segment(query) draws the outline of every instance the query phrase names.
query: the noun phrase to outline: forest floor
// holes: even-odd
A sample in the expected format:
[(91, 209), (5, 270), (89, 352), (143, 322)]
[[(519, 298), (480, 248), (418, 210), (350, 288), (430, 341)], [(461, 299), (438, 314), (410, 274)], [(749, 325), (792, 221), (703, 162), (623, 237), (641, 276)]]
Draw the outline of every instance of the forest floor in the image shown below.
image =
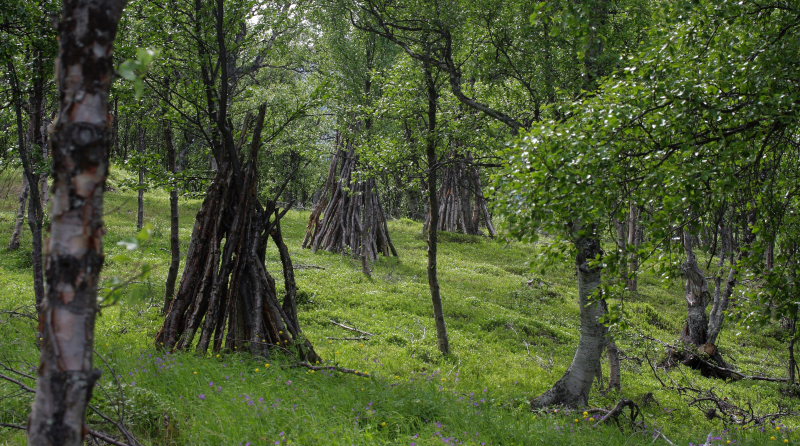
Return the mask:
[[(96, 363), (104, 371), (94, 395), (94, 405), (112, 417), (122, 417), (144, 445), (519, 445), (750, 444), (800, 444), (800, 420), (793, 418), (746, 429), (705, 416), (703, 403), (690, 407), (688, 399), (661, 385), (647, 361), (657, 364), (667, 357), (663, 347), (646, 337), (674, 343), (681, 331), (686, 311), (680, 279), (662, 279), (646, 271), (640, 279), (640, 292), (625, 303), (630, 328), (616, 337), (623, 354), (621, 392), (602, 393), (594, 386), (591, 407), (609, 407), (628, 397), (642, 407), (646, 428), (633, 431), (627, 424), (595, 427), (590, 413), (566, 411), (530, 412), (528, 400), (549, 388), (568, 368), (578, 340), (578, 312), (573, 264), (567, 257), (557, 261), (541, 256), (543, 246), (443, 233), (439, 257), (439, 272), (453, 355), (443, 358), (438, 352), (426, 277), (426, 245), (421, 224), (404, 218), (388, 223), (399, 257), (378, 260), (371, 279), (362, 274), (360, 263), (347, 256), (300, 249), (309, 212), (289, 212), (282, 224), (296, 269), (302, 328), (326, 363), (370, 373), (368, 377), (298, 368), (288, 356), (266, 360), (235, 352), (221, 354), (165, 353), (155, 348), (153, 340), (162, 323), (161, 306), (169, 259), (169, 196), (163, 191), (147, 192), (145, 213), (152, 235), (130, 252), (122, 242), (135, 239), (136, 193), (118, 187), (124, 172), (116, 170), (106, 202), (107, 226), (105, 280), (131, 281), (120, 290), (118, 302), (104, 308), (96, 326)], [(37, 356), (33, 321), (7, 312), (34, 313), (28, 229), (19, 252), (6, 249), (13, 226), (18, 184), (6, 174), (0, 187), (0, 311), (0, 364), (35, 375)], [(786, 409), (800, 411), (800, 398), (788, 396), (785, 384), (744, 380), (729, 382), (704, 378), (691, 369), (680, 367), (657, 372), (666, 385), (713, 389), (716, 394), (759, 415)], [(786, 348), (779, 326), (742, 328), (731, 322), (724, 329), (719, 343), (722, 353), (736, 368), (750, 375), (785, 376)], [(9, 382), (0, 382), (0, 423), (25, 424), (31, 396)], [(185, 256), (199, 200), (181, 200), (181, 250)], [(0, 427), (0, 444), (25, 444), (22, 432)], [(280, 263), (274, 250), (268, 251), (269, 269), (281, 287)], [(114, 428), (90, 414), (92, 426), (116, 435)], [(374, 334), (355, 341), (363, 335), (339, 327), (334, 321)], [(136, 272), (146, 265), (151, 274), (139, 277)], [(32, 379), (16, 376), (31, 387)]]

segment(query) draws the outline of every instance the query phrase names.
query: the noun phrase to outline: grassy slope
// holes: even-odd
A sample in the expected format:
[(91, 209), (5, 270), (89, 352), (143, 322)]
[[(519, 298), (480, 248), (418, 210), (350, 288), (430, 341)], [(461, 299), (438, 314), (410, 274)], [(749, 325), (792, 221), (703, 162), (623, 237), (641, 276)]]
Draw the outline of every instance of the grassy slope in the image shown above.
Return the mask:
[[(159, 191), (147, 194), (146, 216), (154, 228), (152, 239), (125, 261), (113, 257), (125, 250), (115, 242), (134, 236), (136, 198), (134, 192), (112, 192), (107, 195), (107, 277), (129, 277), (140, 263), (154, 266), (150, 277), (127, 287), (121, 303), (104, 310), (97, 327), (97, 350), (106, 361), (95, 403), (111, 413), (118, 404), (117, 382), (122, 386), (127, 420), (148, 444), (224, 445), (257, 444), (337, 445), (518, 444), (651, 444), (654, 432), (620, 433), (616, 428), (591, 428), (582, 413), (534, 414), (527, 411), (527, 398), (541, 393), (565, 372), (577, 342), (578, 314), (574, 274), (569, 261), (548, 267), (545, 274), (532, 274), (530, 262), (537, 266), (536, 247), (444, 233), (440, 254), (440, 276), (454, 355), (444, 360), (437, 352), (425, 273), (425, 244), (419, 223), (403, 219), (389, 223), (400, 258), (379, 260), (371, 280), (362, 274), (358, 263), (344, 256), (300, 249), (308, 213), (291, 211), (283, 222), (303, 297), (300, 315), (304, 330), (324, 359), (334, 364), (369, 372), (372, 379), (292, 368), (290, 359), (275, 358), (266, 363), (239, 353), (202, 357), (192, 354), (162, 354), (151, 343), (162, 319), (159, 310), (168, 263), (168, 197)], [(593, 393), (593, 405), (611, 405), (623, 396), (639, 401), (650, 391), (657, 402), (644, 407), (648, 427), (660, 429), (677, 444), (702, 443), (711, 433), (724, 438), (712, 444), (783, 444), (784, 439), (794, 442), (796, 419), (778, 431), (771, 426), (766, 433), (729, 431), (718, 421), (711, 422), (670, 392), (661, 390), (647, 365), (623, 360), (623, 395)], [(682, 327), (683, 306), (680, 282), (662, 283), (647, 275), (641, 279), (641, 295), (628, 304), (634, 329), (671, 342)], [(4, 249), (12, 229), (15, 197), (11, 193), (0, 205), (0, 309), (31, 307), (30, 250), (11, 253)], [(784, 346), (769, 336), (735, 337), (735, 326), (722, 335), (721, 348), (740, 368), (752, 373), (783, 375)], [(721, 393), (752, 404), (759, 412), (774, 411), (777, 403), (799, 404), (781, 395), (777, 384), (744, 382), (724, 384), (703, 379), (690, 370), (671, 371), (673, 380), (718, 388)], [(36, 360), (30, 321), (0, 314), (0, 361), (33, 368)], [(0, 401), (0, 421), (24, 423), (29, 400), (25, 394)], [(648, 346), (629, 333), (621, 336), (617, 343), (629, 356), (661, 355), (660, 349)], [(185, 254), (198, 201), (183, 201), (181, 235)], [(333, 318), (378, 335), (366, 341), (328, 340), (356, 335), (330, 323)], [(24, 444), (20, 433), (0, 430), (0, 442)], [(279, 281), (280, 272), (274, 251), (269, 251), (269, 268)], [(0, 395), (7, 395), (13, 388), (0, 382)], [(531, 278), (540, 279), (544, 284), (528, 287)]]

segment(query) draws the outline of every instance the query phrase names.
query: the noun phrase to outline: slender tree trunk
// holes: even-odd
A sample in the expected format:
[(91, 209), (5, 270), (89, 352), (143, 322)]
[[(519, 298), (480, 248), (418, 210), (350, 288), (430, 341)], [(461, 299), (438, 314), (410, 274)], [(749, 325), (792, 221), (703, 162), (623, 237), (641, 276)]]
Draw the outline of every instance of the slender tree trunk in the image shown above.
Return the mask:
[(172, 175), (173, 179), (170, 192), (170, 242), (171, 260), (166, 282), (165, 299), (162, 313), (166, 313), (169, 307), (169, 304), (175, 294), (175, 286), (180, 264), (179, 212), (179, 202), (178, 187), (177, 183), (174, 179), (178, 171), (177, 167), (175, 150), (172, 131), (171, 121), (167, 118), (164, 123), (164, 137), (167, 150), (168, 168)]
[(428, 101), (428, 130), (426, 146), (426, 154), (428, 166), (427, 175), (427, 182), (430, 224), (428, 226), (428, 257), (427, 272), (434, 312), (439, 349), (444, 354), (450, 354), (449, 339), (444, 315), (437, 270), (437, 240), (439, 221), (437, 191), (437, 165), (436, 144), (438, 94), (430, 67), (426, 65), (425, 70)]
[(640, 218), (641, 214), (639, 206), (635, 204), (631, 204), (627, 224), (627, 246), (629, 253), (627, 288), (630, 291), (634, 292), (638, 291), (638, 273), (639, 261), (637, 251), (642, 242), (642, 229), (640, 223)]
[[(22, 91), (13, 61), (9, 60), (7, 64), (15, 113), (19, 153), (30, 196), (28, 203), (28, 223), (32, 237), (32, 257), (35, 299), (38, 309), (44, 298), (44, 273), (42, 263), (42, 224), (43, 215), (38, 187), (39, 176), (36, 172), (31, 158), (32, 152), (26, 142), (22, 116), (23, 107), (21, 95)], [(37, 53), (34, 63), (35, 72), (31, 99), (32, 111), (29, 122), (31, 129), (38, 128), (43, 89), (43, 82), (40, 65), (44, 62), (40, 60), (42, 53)], [(41, 142), (37, 131), (33, 131), (29, 140), (34, 148)]]
[(585, 234), (576, 224), (573, 233), (577, 235), (574, 242), (577, 250), (576, 262), (578, 279), (580, 318), (580, 341), (572, 363), (563, 377), (548, 391), (531, 401), (532, 408), (536, 408), (555, 405), (564, 405), (570, 407), (578, 407), (587, 405), (593, 379), (597, 373), (604, 346), (606, 345), (607, 327), (599, 321), (608, 312), (605, 300), (595, 296), (601, 283), (602, 267), (592, 261), (602, 256), (600, 241), (593, 230), (587, 229)]
[(15, 221), (15, 226), (8, 247), (9, 250), (17, 250), (20, 246), (21, 235), (23, 230), (26, 212), (28, 196), (29, 194), (29, 185), (27, 180), (27, 176), (23, 176), (23, 187), (19, 195), (19, 206)]
[(139, 135), (139, 143), (138, 147), (139, 157), (138, 180), (138, 193), (137, 224), (137, 230), (141, 230), (143, 228), (144, 220), (144, 180), (145, 174), (144, 163), (144, 159), (146, 139), (145, 129), (140, 124), (138, 133)]
[(789, 383), (794, 385), (797, 381), (796, 372), (798, 369), (798, 364), (795, 355), (794, 347), (798, 338), (797, 321), (798, 323), (798, 311), (797, 306), (795, 306), (793, 315), (790, 321), (789, 328), (791, 336), (788, 348), (789, 356), (788, 373), (789, 371)]
[(621, 375), (619, 351), (614, 341), (613, 340), (608, 342), (607, 351), (609, 366), (609, 390), (615, 390), (619, 391), (621, 388)]
[(103, 262), (103, 188), (107, 176), (110, 133), (108, 122), (108, 96), (114, 72), (112, 49), (117, 27), (125, 2), (121, 0), (65, 0), (60, 28), (60, 53), (57, 65), (60, 105), (60, 113), (51, 138), (54, 167), (54, 186), (51, 231), (47, 253), (47, 294), (39, 313), (40, 331), (43, 337), (35, 400), (29, 423), (29, 444), (33, 446), (80, 446), (87, 429), (84, 423), (86, 410), (94, 385), (100, 374), (93, 366), (93, 351), (98, 279)]

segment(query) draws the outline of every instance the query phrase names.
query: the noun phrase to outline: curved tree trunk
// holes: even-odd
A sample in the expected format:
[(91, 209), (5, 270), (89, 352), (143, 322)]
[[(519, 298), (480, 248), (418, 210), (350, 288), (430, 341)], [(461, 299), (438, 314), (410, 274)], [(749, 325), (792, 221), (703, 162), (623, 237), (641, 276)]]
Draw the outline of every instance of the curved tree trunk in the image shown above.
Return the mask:
[(603, 255), (599, 239), (593, 234), (578, 236), (575, 242), (577, 253), (576, 259), (579, 293), (580, 319), (580, 340), (572, 363), (563, 377), (548, 391), (531, 401), (531, 407), (536, 408), (555, 405), (562, 405), (570, 407), (578, 407), (587, 405), (592, 383), (599, 369), (601, 356), (606, 343), (607, 327), (599, 321), (607, 312), (606, 302), (601, 298), (593, 298), (601, 283), (602, 267), (591, 262)]
[(94, 384), (101, 373), (93, 367), (93, 345), (99, 273), (103, 264), (103, 191), (108, 169), (108, 153), (111, 134), (108, 123), (108, 96), (114, 72), (112, 50), (118, 24), (125, 2), (109, 0), (66, 0), (60, 27), (60, 52), (57, 67), (60, 103), (60, 113), (51, 138), (54, 172), (53, 205), (47, 255), (47, 293), (39, 311), (40, 332), (43, 336), (35, 400), (30, 418), (28, 436), (29, 444), (35, 446), (79, 446), (88, 430), (84, 424), (86, 410)]

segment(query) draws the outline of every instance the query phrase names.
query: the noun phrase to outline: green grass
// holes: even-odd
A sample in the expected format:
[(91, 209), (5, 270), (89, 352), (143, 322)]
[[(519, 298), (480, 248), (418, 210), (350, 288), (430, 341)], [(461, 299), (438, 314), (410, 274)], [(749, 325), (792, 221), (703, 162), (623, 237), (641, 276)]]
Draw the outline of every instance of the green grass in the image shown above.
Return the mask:
[[(160, 310), (169, 258), (168, 196), (159, 190), (147, 193), (146, 220), (154, 228), (151, 240), (122, 260), (125, 249), (116, 242), (135, 237), (135, 192), (116, 190), (107, 193), (106, 277), (131, 278), (142, 264), (153, 266), (152, 275), (127, 287), (119, 304), (104, 309), (97, 325), (98, 366), (104, 370), (95, 395), (95, 404), (112, 414), (124, 405), (126, 420), (144, 443), (155, 445), (254, 445), (277, 444), (314, 445), (483, 445), (594, 445), (653, 444), (653, 429), (662, 430), (675, 444), (703, 443), (710, 434), (724, 438), (710, 444), (783, 444), (783, 440), (797, 441), (797, 418), (785, 420), (781, 430), (741, 431), (705, 417), (674, 392), (662, 389), (646, 362), (623, 361), (623, 393), (592, 393), (592, 406), (609, 406), (624, 397), (642, 403), (649, 392), (656, 402), (642, 406), (649, 431), (636, 433), (611, 427), (593, 428), (581, 413), (531, 413), (527, 401), (552, 385), (568, 367), (578, 339), (575, 275), (570, 261), (544, 265), (536, 246), (455, 234), (443, 234), (440, 250), (440, 278), (453, 355), (444, 359), (438, 352), (426, 279), (425, 243), (420, 223), (405, 219), (390, 221), (390, 230), (400, 257), (378, 260), (371, 279), (362, 274), (359, 262), (342, 255), (300, 249), (308, 212), (290, 212), (282, 224), (293, 258), (301, 294), (300, 317), (304, 331), (327, 363), (369, 372), (371, 378), (293, 368), (291, 358), (259, 359), (240, 353), (200, 356), (190, 353), (166, 354), (153, 347), (153, 339), (162, 321)], [(639, 295), (625, 304), (634, 329), (619, 336), (617, 345), (630, 357), (664, 359), (663, 350), (634, 336), (638, 331), (670, 342), (678, 337), (685, 311), (681, 281), (663, 281), (645, 273)], [(6, 251), (16, 207), (13, 188), (0, 203), (0, 309), (32, 310), (29, 238), (24, 238), (21, 251)], [(730, 324), (721, 336), (720, 349), (738, 367), (751, 374), (784, 375), (785, 347), (774, 330), (751, 331), (736, 337), (737, 327)], [(740, 404), (750, 403), (757, 412), (773, 412), (780, 403), (800, 411), (800, 401), (781, 394), (781, 384), (745, 382), (725, 383), (703, 378), (692, 370), (674, 369), (668, 375), (677, 382), (710, 388)], [(37, 360), (32, 321), (0, 313), (0, 362), (33, 371)], [(0, 421), (24, 424), (31, 398), (2, 381), (0, 391)], [(181, 202), (181, 238), (185, 254), (199, 201)], [(329, 340), (354, 335), (330, 323), (335, 319), (377, 335), (366, 341)], [(21, 433), (0, 428), (0, 443), (25, 444)], [(277, 252), (268, 251), (268, 267), (281, 287)], [(125, 174), (117, 169), (111, 182), (116, 185)]]

